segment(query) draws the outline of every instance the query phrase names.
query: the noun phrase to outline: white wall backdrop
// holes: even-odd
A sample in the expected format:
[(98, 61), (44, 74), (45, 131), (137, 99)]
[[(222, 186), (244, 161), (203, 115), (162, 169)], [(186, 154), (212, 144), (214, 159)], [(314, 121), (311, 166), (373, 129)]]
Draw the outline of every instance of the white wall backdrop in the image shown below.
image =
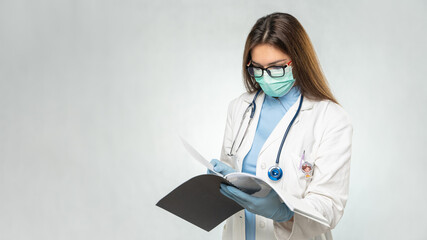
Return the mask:
[(290, 13), (299, 19), (310, 36), (334, 94), (352, 118), (354, 126), (353, 150), (350, 195), (344, 216), (333, 233), (336, 239), (426, 239), (425, 217), (427, 213), (425, 180), (427, 164), (426, 142), (427, 102), (427, 50), (427, 3), (421, 0), (401, 1), (289, 1), (220, 0), (216, 1), (58, 0), (0, 0), (0, 240), (84, 239), (220, 239), (221, 226), (208, 233), (155, 206), (159, 199), (183, 182), (206, 171), (186, 153), (178, 138), (178, 132), (185, 137), (208, 158), (219, 157), (228, 103), (244, 91), (240, 67), (246, 37), (257, 18), (276, 11)]

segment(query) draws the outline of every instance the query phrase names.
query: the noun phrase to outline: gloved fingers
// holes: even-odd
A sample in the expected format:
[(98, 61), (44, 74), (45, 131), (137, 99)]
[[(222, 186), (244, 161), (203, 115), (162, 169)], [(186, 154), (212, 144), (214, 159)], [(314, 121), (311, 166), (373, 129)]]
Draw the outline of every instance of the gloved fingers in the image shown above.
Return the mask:
[(212, 159), (210, 162), (212, 165), (214, 167), (220, 163), (221, 162), (217, 159)]
[(224, 175), (228, 175), (227, 174), (237, 171), (235, 169), (225, 163), (220, 161), (221, 160), (216, 159), (212, 159), (211, 162), (211, 163), (213, 167), (214, 171)]
[(272, 188), (267, 195), (266, 197), (272, 198), (273, 197), (277, 196), (277, 194)]
[(272, 188), (265, 198), (268, 199), (273, 200), (273, 199), (278, 202), (282, 202), (280, 197)]
[(290, 209), (285, 202), (282, 202), (282, 204), (283, 204), (285, 209), (291, 211)]
[(257, 198), (250, 195), (236, 188), (231, 186), (227, 186), (227, 188), (230, 192), (232, 194), (243, 201), (247, 203), (252, 203), (257, 200)]
[(277, 202), (280, 202), (284, 209), (288, 211), (291, 211), (289, 207), (287, 205), (280, 197), (277, 193), (272, 190), (272, 192), (273, 192), (271, 197), (277, 199)]
[[(268, 201), (273, 201), (279, 203), (284, 203), (278, 194), (272, 189), (270, 191), (265, 198), (266, 199), (270, 200)], [(287, 207), (287, 206), (285, 203), (284, 205)]]
[(220, 191), (223, 195), (235, 201), (236, 201), (235, 196), (230, 193), (226, 188), (221, 186)]
[(221, 193), (225, 196), (234, 201), (244, 208), (247, 208), (247, 204), (243, 201), (232, 194), (230, 192), (227, 188), (228, 187), (221, 187), (220, 190)]
[(221, 183), (220, 186), (220, 192), (233, 200), (235, 200), (235, 196), (231, 193), (229, 189), (228, 189), (226, 184)]
[(246, 206), (249, 204), (247, 203), (251, 203), (256, 199), (250, 195), (232, 186), (228, 186), (224, 184), (221, 184), (221, 189), (222, 189), (228, 193), (230, 195), (234, 197), (232, 198), (237, 200)]
[(224, 169), (225, 171), (225, 168), (222, 162), (221, 162), (217, 159), (213, 159), (209, 162), (212, 164), (214, 171), (221, 173)]
[(278, 222), (282, 222), (290, 220), (294, 215), (294, 212), (289, 209), (285, 203), (282, 203), (281, 207), (276, 211), (273, 214), (271, 218), (272, 219)]
[(219, 165), (214, 166), (214, 169), (215, 171), (220, 173), (225, 170), (224, 167), (224, 166), (217, 164)]

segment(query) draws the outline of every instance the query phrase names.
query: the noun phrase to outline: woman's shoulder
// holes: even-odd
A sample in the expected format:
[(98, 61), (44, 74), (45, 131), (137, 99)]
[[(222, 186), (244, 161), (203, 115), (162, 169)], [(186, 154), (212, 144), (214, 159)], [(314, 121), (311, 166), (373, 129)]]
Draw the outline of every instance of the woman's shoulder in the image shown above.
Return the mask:
[(350, 116), (343, 106), (332, 101), (328, 99), (323, 99), (325, 100), (308, 100), (313, 102), (313, 108), (315, 108), (317, 113), (322, 116), (322, 118), (329, 123), (338, 122), (352, 125), (351, 117)]

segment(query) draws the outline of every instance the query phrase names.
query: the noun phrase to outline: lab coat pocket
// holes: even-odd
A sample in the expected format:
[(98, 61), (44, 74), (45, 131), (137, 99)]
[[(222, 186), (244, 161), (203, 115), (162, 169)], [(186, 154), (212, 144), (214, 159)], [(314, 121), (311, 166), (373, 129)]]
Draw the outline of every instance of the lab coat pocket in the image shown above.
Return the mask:
[(314, 165), (314, 163), (310, 158), (306, 151), (305, 154), (301, 153), (302, 154), (294, 153), (292, 155), (292, 161), (295, 171), (295, 176), (297, 184), (299, 187), (298, 191), (298, 195), (302, 195), (311, 181), (313, 173)]

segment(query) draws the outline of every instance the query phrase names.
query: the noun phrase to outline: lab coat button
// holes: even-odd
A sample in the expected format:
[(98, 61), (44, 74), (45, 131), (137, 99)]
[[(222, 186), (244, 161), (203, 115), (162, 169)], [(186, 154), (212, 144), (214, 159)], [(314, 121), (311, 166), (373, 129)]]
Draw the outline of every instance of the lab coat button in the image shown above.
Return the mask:
[(265, 169), (266, 168), (266, 164), (264, 163), (262, 163), (261, 166), (262, 169)]
[(259, 224), (260, 228), (264, 228), (265, 226), (265, 222), (263, 221), (262, 220)]

